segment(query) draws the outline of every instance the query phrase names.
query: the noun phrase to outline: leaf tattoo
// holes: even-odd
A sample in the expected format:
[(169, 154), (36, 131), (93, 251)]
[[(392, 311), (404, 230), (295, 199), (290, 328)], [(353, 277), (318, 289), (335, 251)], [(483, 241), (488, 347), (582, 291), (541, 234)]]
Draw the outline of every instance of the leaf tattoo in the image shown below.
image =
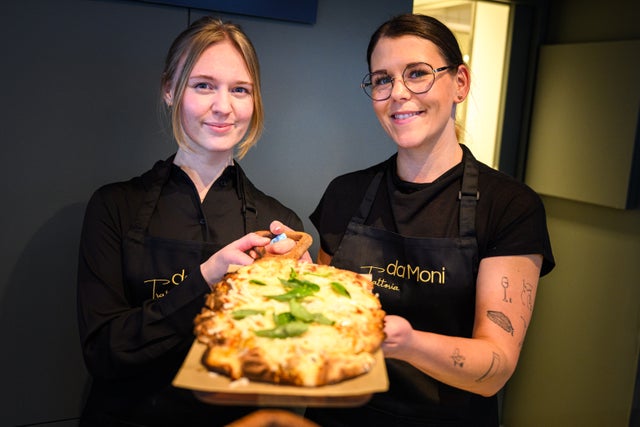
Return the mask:
[(502, 312), (488, 310), (487, 313), (487, 317), (496, 324), (509, 333), (513, 336), (514, 334), (514, 329), (512, 324), (508, 317)]

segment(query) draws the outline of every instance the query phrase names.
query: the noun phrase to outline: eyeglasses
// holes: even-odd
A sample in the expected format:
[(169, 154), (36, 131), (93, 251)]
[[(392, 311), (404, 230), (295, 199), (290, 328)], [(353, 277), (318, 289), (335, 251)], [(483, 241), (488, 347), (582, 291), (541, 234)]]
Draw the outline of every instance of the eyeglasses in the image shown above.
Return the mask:
[[(407, 64), (402, 74), (402, 80), (406, 88), (411, 92), (415, 94), (422, 94), (427, 92), (432, 88), (437, 74), (454, 67), (452, 66), (445, 66), (435, 69), (430, 65), (424, 62)], [(385, 71), (380, 71), (366, 74), (362, 81), (361, 86), (367, 96), (376, 101), (381, 101), (389, 99), (391, 95), (393, 86), (396, 78), (391, 76)]]

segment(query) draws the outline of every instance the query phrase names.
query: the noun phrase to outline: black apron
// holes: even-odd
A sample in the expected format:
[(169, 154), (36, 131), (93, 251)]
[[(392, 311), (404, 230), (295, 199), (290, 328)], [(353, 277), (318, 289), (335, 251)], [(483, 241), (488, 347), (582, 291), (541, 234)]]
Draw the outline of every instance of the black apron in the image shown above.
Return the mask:
[[(127, 297), (131, 306), (139, 306), (151, 298), (161, 298), (182, 282), (189, 274), (214, 253), (227, 244), (223, 242), (187, 241), (150, 236), (147, 231), (162, 190), (170, 177), (173, 157), (164, 162), (159, 162), (142, 177), (148, 191), (132, 227), (127, 233), (123, 246), (124, 275), (129, 289)], [(184, 348), (171, 349), (159, 359), (150, 363), (157, 368), (149, 375), (145, 374), (138, 378), (125, 393), (132, 395), (126, 398), (129, 402), (137, 402), (130, 408), (110, 419), (102, 415), (105, 425), (144, 425), (163, 426), (192, 425), (222, 425), (237, 419), (256, 409), (251, 407), (220, 407), (199, 402), (189, 390), (175, 388), (170, 385), (192, 342), (186, 342)], [(242, 202), (242, 212), (244, 219), (244, 234), (257, 229), (257, 212), (250, 186), (244, 173), (236, 163), (237, 192)]]
[[(154, 168), (142, 177), (143, 181), (149, 180), (150, 187), (132, 228), (128, 231), (124, 244), (124, 274), (128, 283), (134, 285), (127, 287), (130, 291), (128, 297), (131, 306), (140, 306), (143, 301), (162, 297), (186, 278), (189, 269), (196, 268), (212, 255), (230, 242), (187, 241), (149, 236), (147, 231), (162, 190), (170, 176), (173, 157), (165, 162), (157, 163)], [(242, 213), (244, 221), (244, 234), (257, 229), (257, 212), (251, 192), (245, 190), (248, 186), (246, 182), (247, 178), (240, 166), (235, 164), (238, 195), (242, 202)]]
[[(330, 263), (336, 267), (373, 275), (374, 291), (380, 295), (382, 307), (388, 315), (400, 315), (410, 322), (414, 329), (448, 335), (470, 337), (474, 323), (475, 287), (478, 265), (478, 250), (475, 232), (475, 210), (478, 198), (478, 167), (471, 153), (465, 149), (463, 160), (464, 168), (460, 193), (459, 238), (420, 238), (403, 236), (397, 233), (364, 225), (380, 185), (385, 185), (384, 178), (391, 179), (388, 166), (374, 177), (357, 212), (349, 223), (344, 236)], [(394, 359), (385, 359), (391, 387), (388, 392), (375, 395), (360, 414), (358, 410), (345, 410), (342, 415), (335, 413), (333, 417), (345, 416), (347, 420), (344, 424), (328, 420), (321, 420), (321, 425), (350, 425), (358, 420), (382, 426), (437, 425), (498, 425), (480, 421), (474, 405), (485, 398), (448, 386), (426, 375), (407, 363)], [(489, 408), (497, 406), (487, 403)]]

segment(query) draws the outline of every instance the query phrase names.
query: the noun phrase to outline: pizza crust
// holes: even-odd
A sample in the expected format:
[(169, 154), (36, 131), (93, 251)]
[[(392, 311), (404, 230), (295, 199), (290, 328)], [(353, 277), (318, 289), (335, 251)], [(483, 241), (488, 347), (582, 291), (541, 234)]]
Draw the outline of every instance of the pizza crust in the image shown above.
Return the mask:
[[(195, 320), (195, 333), (199, 341), (208, 345), (202, 357), (202, 364), (209, 370), (227, 376), (233, 380), (247, 378), (254, 381), (310, 387), (334, 384), (369, 372), (375, 364), (374, 354), (379, 348), (384, 338), (383, 325), (384, 312), (376, 295), (372, 293), (373, 286), (370, 280), (351, 271), (279, 257), (265, 257), (224, 277), (208, 296), (204, 307)], [(276, 337), (259, 335), (265, 331), (274, 333), (277, 318), (293, 318), (292, 312), (298, 316), (292, 321), (304, 324), (305, 331), (299, 334), (297, 330), (290, 336)], [(311, 294), (286, 300), (281, 296), (289, 291), (290, 280), (308, 283), (314, 290)], [(307, 319), (301, 323), (299, 317)]]

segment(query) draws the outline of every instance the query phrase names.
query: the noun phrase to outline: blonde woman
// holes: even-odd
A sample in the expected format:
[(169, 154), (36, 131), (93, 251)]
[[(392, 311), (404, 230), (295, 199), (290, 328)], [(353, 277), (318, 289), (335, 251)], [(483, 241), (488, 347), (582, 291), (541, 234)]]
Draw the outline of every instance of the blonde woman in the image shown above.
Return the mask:
[[(178, 149), (168, 160), (158, 161), (151, 170), (128, 181), (106, 185), (95, 192), (87, 207), (81, 241), (78, 282), (78, 313), (81, 342), (85, 360), (93, 381), (82, 418), (82, 425), (171, 426), (223, 425), (248, 413), (256, 408), (211, 406), (198, 402), (189, 391), (172, 388), (171, 382), (193, 342), (193, 320), (203, 305), (205, 295), (227, 270), (229, 264), (248, 264), (254, 260), (246, 253), (251, 247), (268, 245), (270, 240), (251, 233), (256, 230), (270, 229), (275, 233), (281, 232), (281, 222), (301, 231), (302, 223), (295, 213), (259, 190), (248, 180), (237, 162), (260, 137), (263, 121), (258, 59), (250, 41), (238, 26), (208, 17), (195, 22), (176, 38), (168, 53), (162, 79), (162, 99), (168, 109)], [(287, 241), (272, 244), (274, 251), (287, 251)]]

